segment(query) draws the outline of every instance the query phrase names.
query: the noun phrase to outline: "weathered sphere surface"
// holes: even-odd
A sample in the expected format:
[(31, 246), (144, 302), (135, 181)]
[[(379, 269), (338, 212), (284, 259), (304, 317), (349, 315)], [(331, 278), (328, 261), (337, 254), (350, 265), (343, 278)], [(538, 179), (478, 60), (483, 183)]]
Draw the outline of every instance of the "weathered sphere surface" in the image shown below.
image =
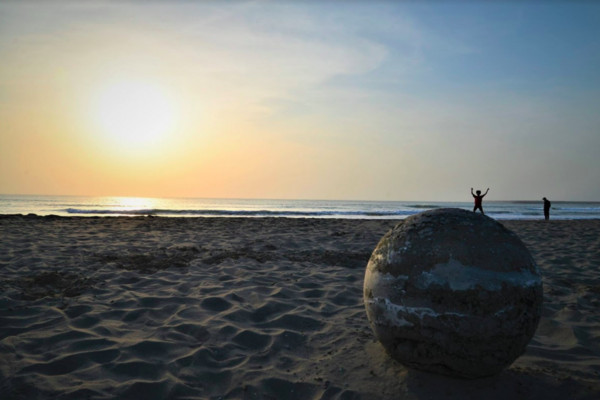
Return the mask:
[(481, 214), (459, 209), (437, 209), (406, 218), (385, 235), (374, 250), (368, 263), (364, 283), (364, 300), (369, 321), (376, 336), (390, 355), (407, 367), (459, 377), (474, 378), (496, 374), (509, 365), (524, 352), (537, 327), (541, 314), (543, 295), (541, 276), (535, 262), (524, 244), (517, 236), (495, 220)]

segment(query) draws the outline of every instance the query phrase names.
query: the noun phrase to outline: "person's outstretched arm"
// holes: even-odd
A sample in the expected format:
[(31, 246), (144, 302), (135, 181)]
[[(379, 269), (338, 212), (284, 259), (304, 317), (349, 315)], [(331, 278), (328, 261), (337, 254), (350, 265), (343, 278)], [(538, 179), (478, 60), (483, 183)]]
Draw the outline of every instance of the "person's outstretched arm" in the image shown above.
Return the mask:
[(473, 188), (471, 188), (471, 193), (474, 198), (475, 196), (473, 192)]
[(486, 194), (487, 196), (488, 191), (489, 193), (489, 188), (488, 187), (486, 191), (482, 196), (483, 198)]

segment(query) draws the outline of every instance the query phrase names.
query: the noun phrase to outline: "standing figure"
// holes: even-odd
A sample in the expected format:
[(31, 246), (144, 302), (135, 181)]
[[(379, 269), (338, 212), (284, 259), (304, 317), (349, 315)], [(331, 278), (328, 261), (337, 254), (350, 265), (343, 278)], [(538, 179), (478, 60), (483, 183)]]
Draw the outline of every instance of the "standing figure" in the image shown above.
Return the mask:
[(544, 205), (544, 214), (545, 220), (549, 220), (549, 216), (550, 212), (551, 202), (545, 197), (543, 197)]
[(474, 199), (474, 205), (473, 212), (474, 212), (478, 209), (480, 210), (483, 215), (485, 215), (485, 214), (482, 207), (482, 201), (484, 196), (488, 194), (489, 188), (487, 188), (486, 192), (482, 195), (480, 190), (476, 190), (476, 194), (473, 193), (473, 188), (471, 188), (471, 193)]

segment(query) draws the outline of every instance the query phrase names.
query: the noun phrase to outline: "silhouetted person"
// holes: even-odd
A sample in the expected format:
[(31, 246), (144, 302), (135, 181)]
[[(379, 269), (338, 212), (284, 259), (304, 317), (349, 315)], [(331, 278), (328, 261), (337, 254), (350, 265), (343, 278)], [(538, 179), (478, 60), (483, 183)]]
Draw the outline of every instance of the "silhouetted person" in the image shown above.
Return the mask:
[(545, 220), (549, 220), (549, 216), (550, 212), (551, 202), (545, 197), (543, 197), (544, 205), (544, 214)]
[(475, 212), (478, 208), (481, 212), (481, 213), (485, 215), (485, 214), (482, 207), (482, 201), (484, 196), (488, 194), (489, 188), (487, 188), (486, 192), (482, 195), (480, 190), (476, 190), (476, 194), (473, 193), (473, 188), (471, 188), (471, 193), (474, 199), (474, 205), (473, 212)]

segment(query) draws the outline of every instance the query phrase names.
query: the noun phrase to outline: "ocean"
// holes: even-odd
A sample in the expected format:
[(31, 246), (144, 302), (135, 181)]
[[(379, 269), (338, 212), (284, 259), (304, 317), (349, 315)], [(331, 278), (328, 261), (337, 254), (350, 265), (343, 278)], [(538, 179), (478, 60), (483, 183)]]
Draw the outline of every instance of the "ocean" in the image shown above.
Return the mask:
[[(142, 216), (148, 215), (170, 217), (272, 217), (317, 218), (372, 219), (401, 219), (429, 209), (453, 207), (471, 210), (473, 206), (472, 202), (369, 201), (292, 200), (241, 199), (172, 198), (98, 197), (67, 196), (0, 195), (0, 214), (25, 214), (72, 216)], [(496, 219), (543, 219), (543, 205), (541, 201), (484, 201), (484, 209), (487, 215)], [(600, 219), (600, 202), (582, 202), (552, 201), (551, 219)]]

